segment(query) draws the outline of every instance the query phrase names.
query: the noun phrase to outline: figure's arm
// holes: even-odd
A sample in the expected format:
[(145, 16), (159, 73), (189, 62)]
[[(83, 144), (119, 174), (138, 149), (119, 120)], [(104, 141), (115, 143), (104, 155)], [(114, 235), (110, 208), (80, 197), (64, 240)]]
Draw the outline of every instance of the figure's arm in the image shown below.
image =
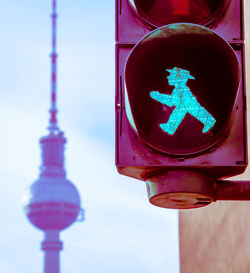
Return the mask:
[(171, 95), (163, 94), (162, 94), (157, 91), (153, 91), (151, 92), (150, 93), (150, 97), (159, 102), (163, 104), (165, 104), (170, 107), (174, 105), (173, 100)]

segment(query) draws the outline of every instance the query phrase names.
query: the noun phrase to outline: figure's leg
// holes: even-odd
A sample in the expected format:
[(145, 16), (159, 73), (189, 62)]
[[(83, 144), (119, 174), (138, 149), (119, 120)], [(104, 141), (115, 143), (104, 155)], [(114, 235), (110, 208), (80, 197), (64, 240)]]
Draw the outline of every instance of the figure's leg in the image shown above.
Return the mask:
[(204, 126), (202, 132), (205, 133), (211, 129), (214, 125), (216, 121), (212, 115), (204, 108), (197, 102), (193, 108), (192, 109), (188, 109), (188, 112), (196, 118), (201, 122), (205, 125)]
[(186, 109), (182, 109), (176, 108), (175, 109), (172, 113), (167, 123), (161, 124), (160, 125), (161, 129), (165, 132), (166, 132), (171, 135), (173, 135), (180, 124), (184, 118), (187, 112)]
[(162, 94), (157, 91), (151, 91), (150, 93), (150, 97), (159, 102), (166, 105), (171, 107), (171, 106), (175, 105), (172, 103), (174, 103), (171, 95), (163, 94)]

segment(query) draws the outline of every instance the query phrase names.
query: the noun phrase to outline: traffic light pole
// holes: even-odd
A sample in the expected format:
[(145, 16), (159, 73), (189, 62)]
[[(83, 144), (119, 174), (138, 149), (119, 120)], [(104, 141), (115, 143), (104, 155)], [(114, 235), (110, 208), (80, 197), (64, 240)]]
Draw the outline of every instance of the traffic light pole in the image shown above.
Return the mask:
[(215, 201), (217, 200), (221, 200), (250, 201), (250, 181), (248, 180), (234, 180), (228, 181), (230, 180), (223, 181), (219, 180), (214, 183), (214, 191)]

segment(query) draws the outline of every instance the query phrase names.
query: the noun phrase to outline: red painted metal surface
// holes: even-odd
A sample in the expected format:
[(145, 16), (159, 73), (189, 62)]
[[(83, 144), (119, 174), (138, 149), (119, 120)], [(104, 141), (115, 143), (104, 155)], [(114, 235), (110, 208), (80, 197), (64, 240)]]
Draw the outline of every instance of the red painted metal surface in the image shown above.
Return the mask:
[(221, 181), (223, 180), (217, 180), (215, 184), (215, 194), (214, 196), (215, 200), (231, 200), (246, 201), (250, 201), (250, 180), (237, 180), (239, 181), (233, 180), (231, 181), (227, 180)]

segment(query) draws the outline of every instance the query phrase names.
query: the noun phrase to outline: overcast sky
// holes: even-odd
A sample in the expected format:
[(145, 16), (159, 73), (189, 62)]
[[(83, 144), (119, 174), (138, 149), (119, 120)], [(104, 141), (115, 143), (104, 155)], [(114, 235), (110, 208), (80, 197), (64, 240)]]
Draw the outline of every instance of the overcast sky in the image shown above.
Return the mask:
[[(66, 150), (66, 164), (68, 177), (77, 186), (82, 198), (82, 204), (86, 214), (85, 222), (77, 223), (61, 233), (61, 237), (64, 242), (64, 249), (61, 254), (61, 273), (129, 273), (179, 273), (178, 240), (178, 220), (177, 211), (158, 208), (149, 204), (144, 183), (117, 174), (114, 161), (114, 91), (114, 78), (115, 0), (69, 1), (58, 0), (58, 90), (59, 124), (68, 139)], [(29, 223), (24, 214), (22, 206), (22, 197), (26, 189), (39, 176), (40, 155), (39, 138), (47, 133), (50, 86), (51, 21), (49, 15), (51, 11), (51, 1), (12, 0), (6, 1), (0, 0), (0, 32), (1, 36), (0, 51), (0, 107), (1, 111), (0, 120), (1, 127), (0, 144), (0, 170), (1, 176), (0, 211), (2, 218), (0, 231), (0, 272), (9, 273), (41, 273), (43, 260), (40, 244), (44, 234)]]

